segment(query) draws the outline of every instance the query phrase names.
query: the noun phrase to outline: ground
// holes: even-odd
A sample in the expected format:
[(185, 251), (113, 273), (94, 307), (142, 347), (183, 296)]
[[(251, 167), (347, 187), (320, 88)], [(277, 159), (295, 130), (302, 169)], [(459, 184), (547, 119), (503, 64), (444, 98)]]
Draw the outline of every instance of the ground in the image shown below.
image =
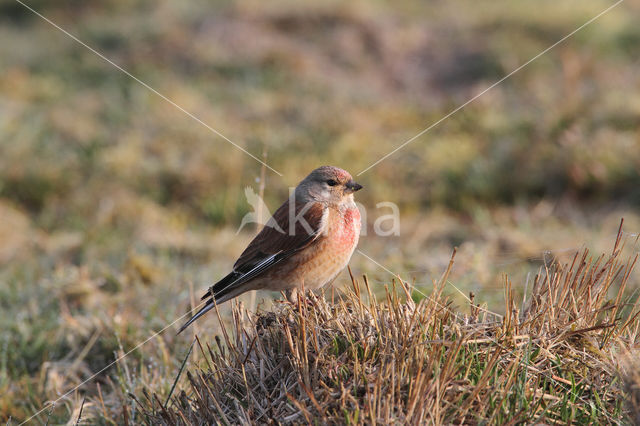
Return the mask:
[[(107, 0), (92, 2), (38, 0), (26, 3), (282, 174), (262, 169), (260, 163), (14, 1), (0, 4), (0, 38), (12, 41), (0, 44), (0, 420), (19, 424), (132, 348), (132, 353), (40, 414), (39, 422), (60, 423), (76, 417), (86, 395), (85, 414), (122, 422), (123, 407), (137, 407), (128, 394), (140, 395), (142, 388), (167, 396), (194, 334), (175, 335), (180, 322), (136, 349), (136, 345), (189, 311), (206, 287), (225, 274), (256, 231), (251, 225), (236, 233), (244, 215), (251, 211), (244, 188), (263, 189), (267, 207), (273, 212), (301, 178), (318, 165), (331, 164), (350, 170), (365, 187), (356, 198), (367, 210), (367, 230), (350, 265), (357, 277), (367, 274), (374, 293), (381, 296), (395, 273), (427, 295), (448, 264), (453, 248), (458, 247), (455, 265), (443, 290), (461, 313), (468, 310), (467, 294), (502, 314), (506, 273), (517, 301), (530, 291), (535, 275), (555, 260), (566, 261), (584, 247), (595, 255), (611, 252), (622, 216), (626, 238), (633, 239), (640, 231), (640, 96), (638, 90), (640, 35), (637, 4), (623, 2), (371, 169), (372, 164), (615, 3), (601, 1), (516, 3), (500, 1), (478, 7), (474, 2), (343, 3), (324, 1), (308, 7), (285, 2), (134, 1)], [(398, 236), (375, 235), (375, 220), (391, 211), (377, 203), (394, 202), (401, 212)], [(250, 310), (270, 309), (274, 293), (257, 293), (239, 298)], [(213, 314), (193, 327), (201, 339), (210, 341), (221, 330)], [(624, 294), (632, 297), (640, 286), (638, 271), (631, 275)], [(346, 271), (335, 282), (335, 292), (351, 285)], [(230, 321), (231, 303), (221, 307), (222, 321)]]

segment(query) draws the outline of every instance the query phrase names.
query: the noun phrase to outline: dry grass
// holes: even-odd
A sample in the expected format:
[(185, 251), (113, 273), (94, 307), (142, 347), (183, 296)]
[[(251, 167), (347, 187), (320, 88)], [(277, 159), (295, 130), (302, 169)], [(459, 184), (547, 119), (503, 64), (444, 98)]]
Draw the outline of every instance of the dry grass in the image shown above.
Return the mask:
[(443, 293), (450, 267), (434, 286), (432, 294), (415, 302), (410, 285), (401, 281), (388, 290), (383, 301), (376, 300), (365, 276), (362, 282), (352, 278), (353, 289), (340, 296), (299, 301), (298, 305), (283, 304), (271, 312), (252, 313), (236, 304), (233, 330), (226, 330), (213, 343), (197, 341), (196, 349), (205, 359), (204, 367), (186, 372), (188, 386), (165, 401), (147, 391), (135, 397), (143, 418), (150, 424), (279, 423), (345, 423), (514, 424), (520, 422), (572, 423), (616, 423), (628, 421), (639, 413), (637, 405), (624, 406), (625, 392), (638, 396), (638, 378), (629, 376), (627, 390), (617, 376), (622, 365), (620, 355), (639, 346), (639, 304), (622, 295), (638, 254), (622, 261), (620, 257), (624, 245), (620, 232), (611, 255), (592, 258), (586, 250), (567, 264), (556, 264), (537, 275), (530, 300), (520, 313), (507, 279), (505, 286), (505, 316), (500, 316), (471, 303), (469, 314), (456, 313)]

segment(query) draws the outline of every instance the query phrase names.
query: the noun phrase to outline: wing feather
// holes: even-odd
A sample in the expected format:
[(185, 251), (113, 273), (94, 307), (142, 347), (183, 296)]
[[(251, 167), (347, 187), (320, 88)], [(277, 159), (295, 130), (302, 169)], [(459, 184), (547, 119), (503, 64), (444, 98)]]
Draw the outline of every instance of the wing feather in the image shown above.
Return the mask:
[(326, 207), (321, 203), (296, 203), (293, 207), (288, 199), (273, 215), (271, 219), (246, 248), (235, 263), (232, 272), (212, 286), (202, 298), (202, 300), (210, 298), (206, 305), (185, 324), (181, 327), (180, 332), (205, 313), (213, 308), (215, 304), (228, 300), (225, 296), (231, 295), (236, 296), (244, 291), (237, 291), (240, 286), (257, 277), (274, 266), (306, 247), (318, 238), (322, 237), (323, 229), (325, 225), (323, 220)]

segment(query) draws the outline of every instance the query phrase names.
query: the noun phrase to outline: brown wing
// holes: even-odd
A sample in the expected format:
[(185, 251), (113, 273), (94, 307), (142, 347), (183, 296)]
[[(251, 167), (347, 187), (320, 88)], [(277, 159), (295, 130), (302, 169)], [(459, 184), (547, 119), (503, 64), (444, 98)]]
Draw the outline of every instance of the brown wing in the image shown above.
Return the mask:
[(288, 199), (275, 213), (258, 235), (251, 242), (241, 255), (234, 265), (233, 271), (216, 283), (201, 299), (209, 298), (208, 302), (186, 323), (180, 329), (179, 334), (192, 323), (213, 308), (216, 303), (221, 303), (244, 292), (239, 287), (243, 284), (253, 279), (310, 244), (322, 234), (324, 206), (320, 203), (295, 204), (294, 212), (290, 212), (290, 204)]
[(234, 271), (241, 271), (260, 262), (270, 255), (281, 253), (292, 253), (303, 248), (316, 238), (321, 232), (324, 207), (321, 203), (297, 203), (292, 210), (288, 199), (276, 211), (262, 230), (251, 242), (243, 252), (234, 265)]

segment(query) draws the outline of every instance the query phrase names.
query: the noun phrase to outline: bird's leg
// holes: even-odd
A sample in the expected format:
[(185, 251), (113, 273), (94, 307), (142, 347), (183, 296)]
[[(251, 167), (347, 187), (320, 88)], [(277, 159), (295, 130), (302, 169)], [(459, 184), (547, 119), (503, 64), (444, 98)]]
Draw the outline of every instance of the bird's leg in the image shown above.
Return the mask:
[(285, 290), (286, 299), (292, 304), (294, 304), (297, 302), (298, 292), (297, 288), (293, 287), (295, 288), (291, 289)]

